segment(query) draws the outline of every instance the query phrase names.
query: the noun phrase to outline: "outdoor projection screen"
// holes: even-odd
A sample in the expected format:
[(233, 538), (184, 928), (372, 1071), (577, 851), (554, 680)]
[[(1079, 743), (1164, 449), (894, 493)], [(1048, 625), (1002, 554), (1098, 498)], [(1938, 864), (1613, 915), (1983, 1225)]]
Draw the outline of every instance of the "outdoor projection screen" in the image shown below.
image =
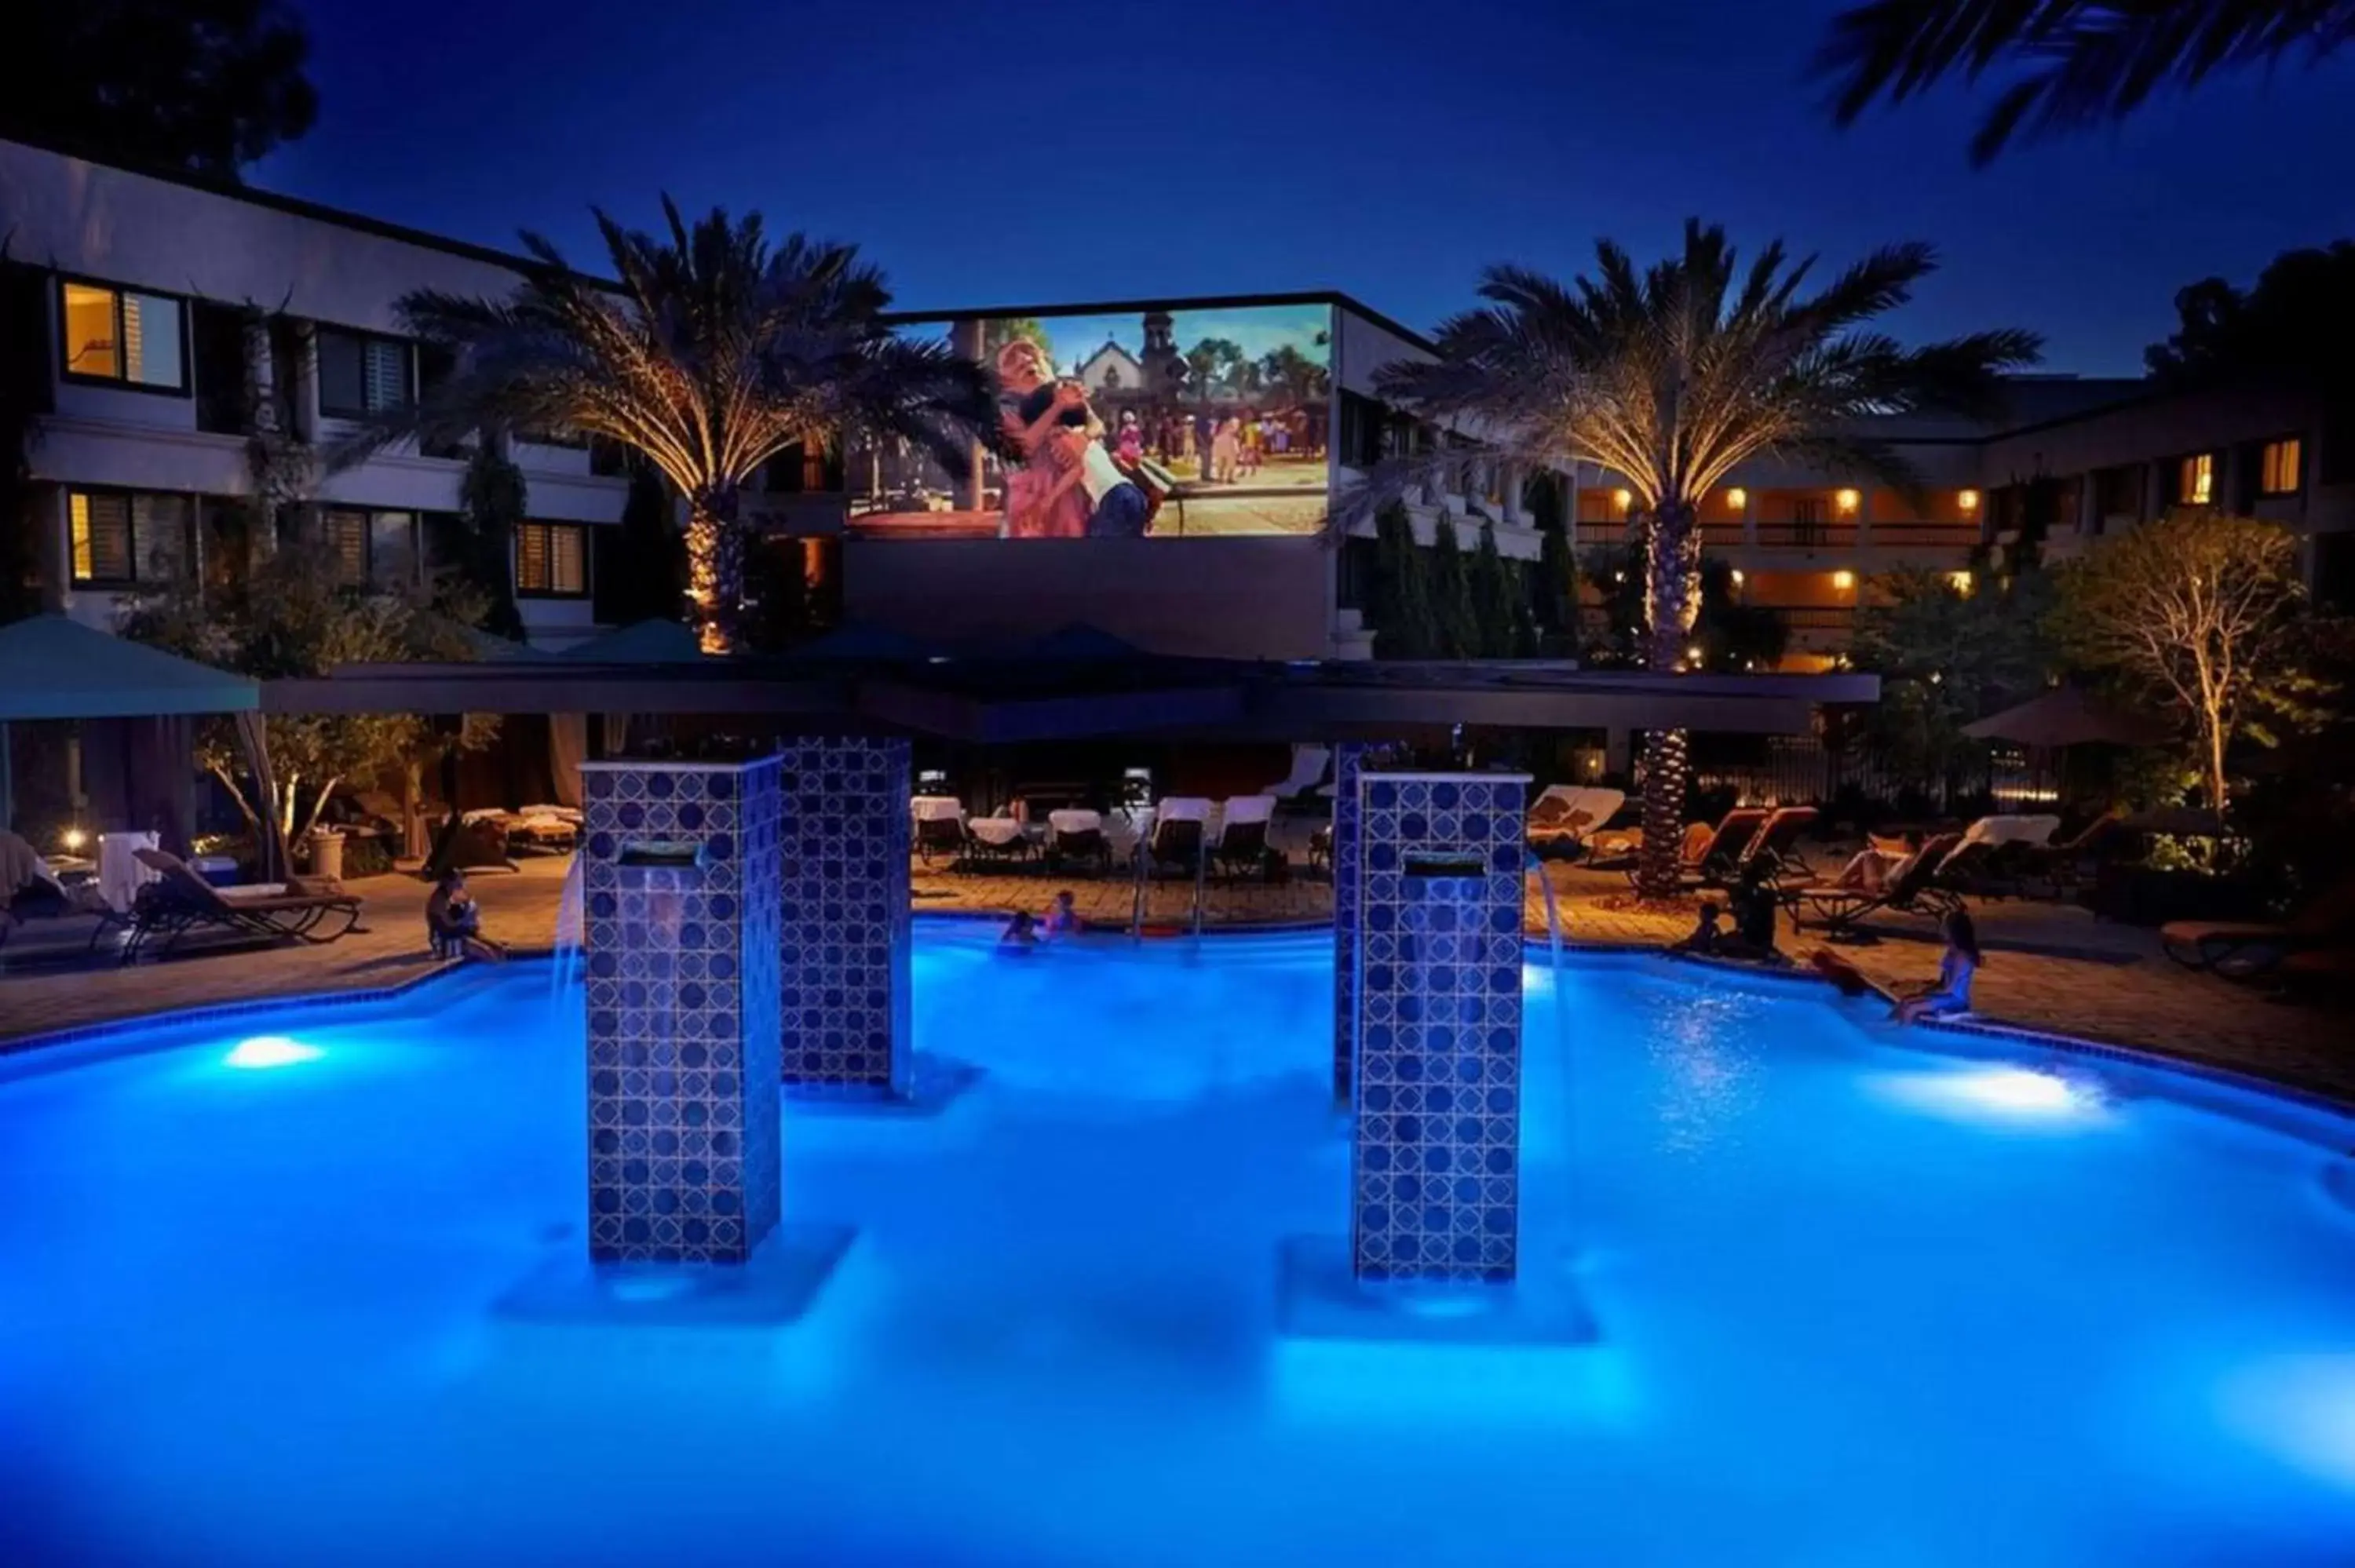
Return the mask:
[(860, 537), (1043, 539), (1313, 535), (1323, 526), (1328, 492), (1333, 307), (1315, 302), (979, 317), (902, 325), (906, 335), (939, 338), (995, 371), (1001, 382), (1000, 418), (1017, 460), (1002, 460), (978, 447), (958, 473), (913, 449), (854, 448), (845, 455), (850, 532)]

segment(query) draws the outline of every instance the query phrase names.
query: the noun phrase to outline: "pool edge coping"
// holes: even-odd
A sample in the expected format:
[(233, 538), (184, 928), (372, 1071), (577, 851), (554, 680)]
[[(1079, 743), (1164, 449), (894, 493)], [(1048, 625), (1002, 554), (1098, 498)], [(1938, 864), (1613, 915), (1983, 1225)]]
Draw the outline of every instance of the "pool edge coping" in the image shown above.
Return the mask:
[[(2355, 1095), (2340, 1096), (2309, 1084), (2272, 1077), (2160, 1049), (2084, 1037), (1974, 1015), (1922, 1021), (1910, 1027), (1930, 1035), (2008, 1042), (2174, 1074), (2355, 1124)], [(385, 1002), (480, 968), (463, 959), (449, 959), (388, 985), (297, 991), (146, 1012), (0, 1038), (0, 1071), (27, 1056), (65, 1046), (101, 1042), (109, 1035), (324, 1006), (337, 1007)], [(1562, 940), (1560, 951), (1582, 958), (1618, 957), (1778, 983), (1839, 991), (1827, 977), (1800, 967), (1772, 968), (1675, 952), (1664, 944)], [(1301, 935), (1332, 928), (1329, 920), (1226, 923), (1202, 936)], [(911, 911), (911, 916), (927, 922), (978, 924), (1005, 919), (1000, 911), (956, 910)], [(551, 959), (559, 951), (553, 945), (509, 948), (512, 959)], [(1554, 948), (1549, 937), (1523, 935), (1524, 956), (1550, 957)], [(1888, 990), (1867, 980), (1869, 991), (1882, 1001), (1894, 1002)], [(1127, 928), (1109, 927), (1105, 935), (1133, 936)]]

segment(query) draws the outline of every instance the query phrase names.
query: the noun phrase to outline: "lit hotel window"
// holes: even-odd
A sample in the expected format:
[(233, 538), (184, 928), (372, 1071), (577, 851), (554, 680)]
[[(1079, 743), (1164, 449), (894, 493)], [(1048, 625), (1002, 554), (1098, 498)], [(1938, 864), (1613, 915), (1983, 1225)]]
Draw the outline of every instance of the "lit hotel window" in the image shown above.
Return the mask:
[(2202, 453), (2182, 459), (2179, 484), (2179, 501), (2185, 505), (2205, 505), (2211, 503), (2213, 489), (2213, 460), (2211, 454)]
[(60, 284), (64, 371), (68, 376), (173, 392), (186, 392), (181, 304), (176, 300), (96, 285), (69, 282)]
[(2261, 470), (2261, 493), (2268, 496), (2292, 494), (2298, 491), (2301, 482), (2301, 443), (2296, 437), (2268, 443), (2263, 449)]
[(586, 527), (576, 524), (526, 523), (518, 527), (517, 544), (517, 588), (519, 594), (538, 597), (578, 597), (588, 592), (586, 563)]

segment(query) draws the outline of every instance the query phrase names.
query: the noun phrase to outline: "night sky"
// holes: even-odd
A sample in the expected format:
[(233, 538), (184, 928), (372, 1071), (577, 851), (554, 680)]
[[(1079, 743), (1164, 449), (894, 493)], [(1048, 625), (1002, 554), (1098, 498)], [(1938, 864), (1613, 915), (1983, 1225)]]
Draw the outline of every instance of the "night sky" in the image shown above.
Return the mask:
[(1955, 92), (1834, 132), (1803, 69), (1836, 0), (1304, 0), (1140, 6), (1037, 0), (673, 0), (667, 4), (295, 0), (312, 22), (322, 115), (310, 136), (252, 171), (253, 183), (501, 247), (529, 226), (593, 263), (588, 203), (648, 223), (658, 194), (763, 211), (772, 226), (858, 241), (911, 309), (1336, 288), (1417, 327), (1464, 306), (1479, 266), (1506, 259), (1569, 276), (1607, 233), (1644, 258), (1670, 243), (1688, 213), (1720, 220), (1751, 246), (1773, 235), (1837, 262), (1889, 239), (1927, 238), (1946, 264), (1896, 326), (1909, 336), (2021, 324), (2047, 334), (2048, 369), (2134, 375), (2143, 345), (2170, 330), (2174, 290), (2210, 273), (2245, 282), (2278, 249), (2355, 234), (2355, 58), (2169, 99), (2118, 131), (2019, 149), (1980, 173), (1964, 156), (1978, 101)]

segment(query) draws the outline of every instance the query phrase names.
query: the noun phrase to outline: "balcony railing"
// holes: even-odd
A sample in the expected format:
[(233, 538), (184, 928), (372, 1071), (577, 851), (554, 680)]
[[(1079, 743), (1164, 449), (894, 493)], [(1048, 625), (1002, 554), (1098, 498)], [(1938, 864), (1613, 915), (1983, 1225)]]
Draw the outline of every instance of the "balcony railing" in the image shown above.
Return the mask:
[(1855, 616), (1853, 606), (1759, 606), (1778, 615), (1790, 631), (1846, 632), (1852, 628)]
[(1980, 542), (1980, 530), (1977, 522), (1885, 521), (1875, 520), (1870, 525), (1870, 543), (1876, 546), (1895, 546), (1973, 548)]
[(1859, 545), (1859, 529), (1854, 523), (1761, 522), (1756, 527), (1756, 542), (1761, 547), (1817, 549), (1853, 549)]

